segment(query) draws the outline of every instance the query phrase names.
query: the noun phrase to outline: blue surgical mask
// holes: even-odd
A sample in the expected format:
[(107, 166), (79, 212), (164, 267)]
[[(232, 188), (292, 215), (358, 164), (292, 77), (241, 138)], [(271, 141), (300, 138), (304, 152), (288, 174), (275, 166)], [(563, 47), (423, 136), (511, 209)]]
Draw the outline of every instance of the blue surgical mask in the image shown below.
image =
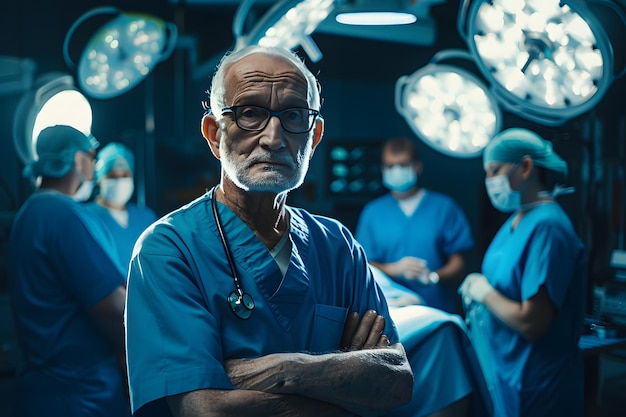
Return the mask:
[(406, 192), (416, 185), (418, 177), (414, 167), (412, 166), (393, 165), (392, 167), (382, 169), (382, 180), (385, 187), (393, 191), (400, 192)]
[(520, 192), (511, 189), (508, 176), (504, 174), (485, 179), (485, 184), (488, 196), (493, 206), (498, 210), (505, 213), (512, 212), (520, 208), (521, 204), (521, 196)]

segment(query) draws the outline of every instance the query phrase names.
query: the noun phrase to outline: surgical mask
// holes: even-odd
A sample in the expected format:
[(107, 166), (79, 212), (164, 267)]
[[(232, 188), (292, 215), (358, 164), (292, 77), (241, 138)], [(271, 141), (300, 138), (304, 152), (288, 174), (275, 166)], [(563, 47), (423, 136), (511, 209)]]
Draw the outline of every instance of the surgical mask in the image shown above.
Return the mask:
[(132, 196), (134, 189), (134, 185), (133, 178), (129, 177), (125, 177), (121, 178), (105, 178), (100, 181), (99, 186), (100, 188), (99, 195), (113, 206), (118, 207), (125, 206)]
[(508, 176), (504, 174), (485, 179), (485, 184), (488, 196), (493, 206), (498, 210), (505, 213), (514, 211), (520, 208), (521, 202), (521, 194), (517, 191), (511, 189)]
[(89, 199), (92, 193), (94, 186), (94, 182), (86, 179), (84, 175), (77, 170), (76, 172), (82, 180), (81, 184), (75, 193), (72, 197), (75, 201), (81, 202), (85, 201)]
[(393, 191), (400, 192), (406, 192), (416, 185), (418, 176), (413, 166), (394, 165), (390, 168), (384, 168), (382, 171), (382, 180), (385, 187)]

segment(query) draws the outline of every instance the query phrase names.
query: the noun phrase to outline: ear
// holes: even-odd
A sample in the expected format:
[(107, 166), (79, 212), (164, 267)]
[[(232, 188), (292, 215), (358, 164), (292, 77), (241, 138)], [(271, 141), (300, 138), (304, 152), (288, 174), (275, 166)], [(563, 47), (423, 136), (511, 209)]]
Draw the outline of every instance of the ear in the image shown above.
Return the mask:
[(219, 137), (220, 133), (219, 123), (216, 119), (214, 115), (207, 114), (203, 116), (201, 123), (201, 130), (202, 134), (210, 148), (214, 156), (218, 159), (220, 159), (219, 145), (220, 141)]
[(323, 118), (319, 117), (318, 118), (315, 123), (313, 135), (313, 139), (311, 157), (312, 157), (317, 146), (320, 143), (323, 136), (324, 128), (324, 122)]
[(528, 179), (533, 171), (534, 171), (534, 163), (532, 159), (527, 156), (522, 159), (522, 160), (520, 164), (521, 170), (521, 175), (524, 180)]
[(420, 161), (419, 161), (415, 163), (415, 169), (418, 176), (421, 176), (423, 171), (423, 163)]
[(94, 171), (93, 162), (89, 158), (82, 155), (80, 151), (76, 151), (74, 154), (74, 164), (73, 169), (70, 170), (70, 173), (75, 173), (73, 172), (78, 171), (88, 180), (94, 180)]

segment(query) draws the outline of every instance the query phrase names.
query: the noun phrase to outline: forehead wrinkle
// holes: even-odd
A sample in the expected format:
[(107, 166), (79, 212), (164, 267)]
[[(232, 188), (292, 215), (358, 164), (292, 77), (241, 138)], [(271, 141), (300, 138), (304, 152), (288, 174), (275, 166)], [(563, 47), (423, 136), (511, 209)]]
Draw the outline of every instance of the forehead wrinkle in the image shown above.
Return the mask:
[[(300, 73), (298, 69), (289, 62), (281, 59), (272, 59), (272, 57), (255, 57), (260, 59), (244, 59), (232, 65), (227, 72), (225, 79), (227, 86), (234, 86), (234, 88), (227, 88), (227, 101), (230, 105), (236, 104), (241, 97), (251, 97), (258, 96), (262, 98), (273, 97), (278, 99), (282, 97), (276, 94), (281, 91), (289, 91), (307, 103), (307, 89), (308, 85), (305, 77)], [(288, 95), (281, 98), (288, 98)]]

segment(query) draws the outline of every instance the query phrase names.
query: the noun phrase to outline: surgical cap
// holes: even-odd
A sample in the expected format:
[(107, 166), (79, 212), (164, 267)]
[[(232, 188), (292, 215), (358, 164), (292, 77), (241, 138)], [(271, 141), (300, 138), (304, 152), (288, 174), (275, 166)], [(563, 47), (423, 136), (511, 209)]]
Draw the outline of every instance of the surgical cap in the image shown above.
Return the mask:
[(66, 175), (74, 165), (74, 158), (77, 151), (88, 152), (95, 149), (99, 146), (99, 142), (91, 135), (88, 136), (76, 129), (72, 127), (64, 125), (56, 125), (44, 128), (38, 136), (36, 146), (37, 158), (31, 162), (24, 168), (23, 175), (26, 177), (37, 177), (41, 176), (46, 177), (60, 178)]
[(105, 177), (107, 174), (113, 170), (127, 170), (133, 173), (134, 169), (134, 157), (131, 151), (125, 146), (119, 143), (112, 142), (101, 149), (97, 156), (97, 159), (95, 167), (95, 178), (98, 181)]
[(553, 149), (552, 143), (542, 138), (534, 132), (521, 128), (510, 128), (499, 133), (488, 143), (483, 152), (483, 160), (484, 166), (492, 162), (509, 163), (515, 163), (519, 162), (526, 156), (530, 157), (535, 165), (539, 166), (563, 176), (567, 176), (568, 169), (567, 164)]

